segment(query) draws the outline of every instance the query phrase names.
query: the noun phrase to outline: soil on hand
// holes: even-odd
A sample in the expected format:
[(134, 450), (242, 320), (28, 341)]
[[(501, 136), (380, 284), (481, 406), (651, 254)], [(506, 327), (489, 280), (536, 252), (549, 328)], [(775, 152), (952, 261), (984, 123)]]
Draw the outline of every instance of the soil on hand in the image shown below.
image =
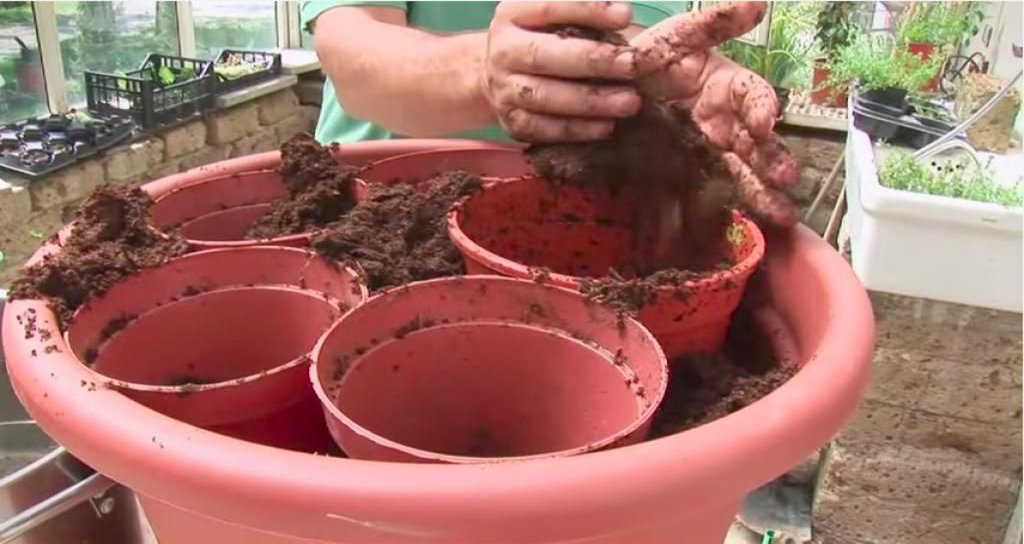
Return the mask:
[(454, 202), (479, 190), (482, 182), (478, 176), (462, 172), (447, 172), (425, 182), (417, 184), (403, 183), (391, 185), (379, 184), (371, 187), (368, 199), (352, 209), (323, 233), (314, 238), (313, 247), (325, 257), (346, 263), (364, 276), (371, 291), (427, 279), (465, 274), (465, 267), (461, 254), (448, 237), (446, 217)]
[(672, 361), (669, 384), (663, 404), (655, 417), (652, 439), (684, 431), (711, 422), (748, 406), (772, 392), (792, 377), (799, 370), (795, 366), (779, 364), (770, 340), (748, 313), (741, 309), (736, 315), (730, 327), (724, 348), (720, 353), (686, 355)]
[(311, 135), (303, 133), (296, 136), (281, 146), (281, 164), (277, 170), (288, 190), (288, 195), (274, 203), (270, 211), (249, 229), (246, 235), (247, 239), (265, 239), (317, 230), (336, 220), (355, 205), (354, 190), (357, 168), (339, 163), (334, 157), (337, 144), (322, 147)]
[[(539, 174), (553, 183), (570, 183), (582, 188), (593, 187), (611, 188), (633, 192), (638, 204), (635, 222), (636, 254), (634, 259), (641, 276), (668, 268), (693, 269), (693, 264), (724, 234), (730, 202), (735, 201), (735, 195), (719, 151), (713, 147), (680, 101), (668, 101), (645, 91), (640, 81), (642, 107), (636, 116), (618, 121), (610, 139), (597, 142), (538, 144), (527, 149), (528, 159)], [(602, 33), (574, 27), (570, 30), (562, 29), (557, 33), (571, 32), (572, 36), (619, 44), (623, 43)]]
[(12, 283), (10, 297), (14, 299), (47, 299), (57, 316), (62, 330), (67, 326), (74, 311), (89, 300), (102, 295), (123, 278), (132, 275), (145, 268), (157, 266), (186, 252), (188, 247), (184, 240), (176, 236), (163, 237), (149, 227), (149, 212), (152, 201), (148, 194), (138, 188), (104, 186), (96, 189), (78, 211), (74, 228), (59, 253), (45, 257), (41, 262), (22, 270)]

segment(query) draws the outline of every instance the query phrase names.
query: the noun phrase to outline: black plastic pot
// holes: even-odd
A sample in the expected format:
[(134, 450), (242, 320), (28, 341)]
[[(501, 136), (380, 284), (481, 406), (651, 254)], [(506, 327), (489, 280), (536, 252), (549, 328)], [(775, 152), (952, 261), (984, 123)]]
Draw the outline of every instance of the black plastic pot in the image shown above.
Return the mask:
[(879, 105), (885, 106), (899, 110), (901, 114), (908, 110), (907, 95), (907, 89), (892, 87), (879, 89), (874, 89), (860, 93), (861, 98)]
[(856, 128), (864, 132), (874, 139), (890, 140), (894, 138), (900, 129), (899, 123), (892, 119), (880, 114), (874, 114), (868, 111), (856, 109), (853, 113), (854, 125)]

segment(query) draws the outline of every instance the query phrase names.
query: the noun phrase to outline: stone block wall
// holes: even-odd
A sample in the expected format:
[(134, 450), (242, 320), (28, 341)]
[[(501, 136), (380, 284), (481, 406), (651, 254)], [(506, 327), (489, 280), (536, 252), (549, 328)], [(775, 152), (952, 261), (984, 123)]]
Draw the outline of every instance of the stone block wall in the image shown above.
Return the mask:
[(820, 477), (814, 508), (815, 532), (822, 544), (990, 544), (1001, 542), (1021, 484), (1022, 315), (890, 294), (871, 293), (878, 328), (873, 383), (856, 417), (831, 447)]
[(128, 144), (117, 146), (99, 155), (45, 177), (31, 179), (0, 172), (7, 184), (0, 183), (0, 249), (7, 257), (0, 265), (0, 286), (7, 285), (18, 267), (48, 237), (68, 221), (85, 196), (102, 184), (139, 184), (224, 159), (277, 149), (280, 144), (300, 132), (313, 132), (319, 113), (319, 106), (301, 104), (294, 89), (286, 89), (231, 108), (211, 113), (199, 119), (162, 131), (148, 134)]

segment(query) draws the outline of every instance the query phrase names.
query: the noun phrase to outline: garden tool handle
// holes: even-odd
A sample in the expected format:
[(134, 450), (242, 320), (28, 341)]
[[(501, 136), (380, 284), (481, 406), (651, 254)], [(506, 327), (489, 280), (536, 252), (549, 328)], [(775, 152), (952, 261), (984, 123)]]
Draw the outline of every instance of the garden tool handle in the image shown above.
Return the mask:
[(107, 491), (115, 485), (114, 481), (99, 473), (94, 473), (71, 486), (24, 510), (7, 519), (0, 522), (0, 544), (5, 544), (16, 539), (29, 531), (99, 495)]

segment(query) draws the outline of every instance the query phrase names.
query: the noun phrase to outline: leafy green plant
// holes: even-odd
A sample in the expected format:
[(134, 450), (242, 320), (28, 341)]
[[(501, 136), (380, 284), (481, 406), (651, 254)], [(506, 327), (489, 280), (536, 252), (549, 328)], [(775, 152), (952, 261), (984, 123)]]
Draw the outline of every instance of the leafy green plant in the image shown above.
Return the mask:
[(893, 189), (981, 202), (994, 203), (1009, 207), (1020, 207), (1024, 202), (1024, 182), (1020, 179), (1013, 185), (996, 184), (994, 173), (990, 163), (979, 166), (965, 156), (947, 165), (939, 172), (918, 161), (909, 153), (901, 149), (891, 148), (879, 172), (879, 181), (883, 186)]
[(853, 19), (853, 15), (857, 9), (857, 2), (839, 1), (825, 2), (817, 17), (815, 38), (827, 58), (833, 58), (839, 51), (848, 46), (858, 32), (858, 28)]
[(980, 2), (915, 2), (910, 3), (897, 17), (895, 28), (898, 35), (908, 43), (923, 43), (935, 45), (946, 45), (959, 46), (977, 34), (984, 19), (984, 5)]
[(905, 44), (888, 35), (860, 33), (829, 62), (831, 72), (829, 84), (841, 87), (855, 81), (859, 82), (863, 90), (881, 89), (890, 87), (916, 91), (925, 85), (935, 74), (944, 60), (944, 55), (936, 54), (926, 60), (909, 52)]
[(808, 87), (810, 78), (811, 64), (816, 52), (814, 39), (811, 32), (814, 28), (816, 14), (820, 6), (818, 2), (788, 2), (775, 4), (772, 12), (767, 46), (757, 46), (736, 40), (732, 40), (719, 47), (719, 52), (761, 76), (771, 84), (780, 87)]

